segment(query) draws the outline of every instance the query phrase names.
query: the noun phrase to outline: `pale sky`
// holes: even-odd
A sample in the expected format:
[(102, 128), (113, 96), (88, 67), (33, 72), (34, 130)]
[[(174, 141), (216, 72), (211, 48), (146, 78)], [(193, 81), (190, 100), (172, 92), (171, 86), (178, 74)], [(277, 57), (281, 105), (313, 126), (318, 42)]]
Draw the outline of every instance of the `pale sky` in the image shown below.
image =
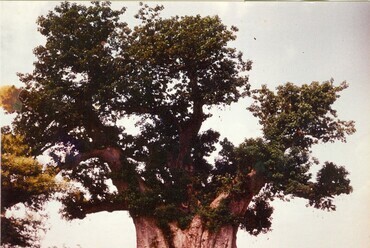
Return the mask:
[[(244, 58), (254, 61), (253, 68), (249, 75), (252, 87), (257, 87), (264, 83), (273, 88), (282, 83), (291, 82), (298, 84), (329, 80), (332, 76), (338, 85), (345, 80), (350, 84), (350, 88), (342, 92), (342, 96), (335, 105), (340, 118), (347, 120), (351, 119), (356, 121), (357, 133), (349, 138), (347, 143), (321, 145), (314, 148), (314, 154), (321, 162), (332, 161), (340, 165), (345, 165), (349, 172), (354, 192), (350, 195), (337, 198), (337, 211), (331, 213), (305, 207), (306, 202), (302, 200), (295, 200), (285, 203), (274, 201), (275, 211), (273, 217), (272, 231), (254, 238), (241, 230), (238, 234), (238, 247), (271, 248), (326, 248), (330, 247), (341, 248), (355, 247), (366, 248), (370, 242), (370, 151), (370, 100), (368, 96), (370, 91), (370, 3), (280, 3), (272, 2), (256, 3), (252, 2), (238, 3), (209, 2), (205, 3), (185, 2), (179, 3), (161, 2), (165, 7), (164, 16), (179, 15), (219, 15), (225, 24), (238, 26), (239, 30), (237, 39), (232, 45), (244, 52)], [(44, 39), (37, 31), (36, 18), (54, 7), (58, 2), (10, 2), (0, 1), (1, 65), (0, 84), (20, 84), (15, 72), (32, 72), (34, 59), (32, 48), (44, 43)], [(125, 212), (90, 214), (83, 220), (68, 222), (61, 220), (57, 212), (57, 203), (52, 203), (48, 206), (51, 212), (50, 229), (43, 238), (42, 247), (125, 248), (135, 247), (135, 231), (131, 220)], [(215, 111), (213, 118), (204, 124), (204, 128), (212, 127), (220, 131), (222, 135), (237, 144), (249, 137), (256, 137), (261, 134), (255, 118), (245, 109), (250, 101), (244, 100), (221, 111)], [(137, 2), (114, 2), (113, 7), (129, 6), (129, 10), (123, 19), (130, 23), (134, 23), (132, 17), (138, 7)], [(8, 123), (10, 118), (2, 115), (1, 124)]]

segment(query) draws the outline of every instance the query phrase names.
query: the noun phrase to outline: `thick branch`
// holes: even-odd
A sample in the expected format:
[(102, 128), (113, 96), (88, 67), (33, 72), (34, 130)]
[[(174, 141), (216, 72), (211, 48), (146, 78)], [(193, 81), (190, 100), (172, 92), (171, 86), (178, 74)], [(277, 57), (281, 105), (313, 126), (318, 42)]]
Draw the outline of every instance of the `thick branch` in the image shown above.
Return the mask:
[[(107, 163), (111, 170), (112, 179), (113, 183), (117, 188), (118, 192), (122, 192), (128, 189), (128, 184), (125, 178), (119, 177), (122, 173), (123, 166), (121, 161), (122, 157), (122, 149), (115, 147), (108, 147), (103, 149), (96, 149), (86, 152), (79, 154), (68, 161), (60, 167), (61, 169), (70, 170), (75, 168), (82, 162), (92, 158), (98, 158)], [(137, 179), (139, 183), (139, 187), (140, 191), (145, 191), (145, 183), (141, 178), (137, 176)]]
[(243, 197), (235, 196), (232, 191), (226, 192), (222, 192), (214, 199), (210, 205), (211, 208), (217, 208), (223, 200), (230, 200), (229, 206), (231, 213), (237, 216), (243, 215), (247, 210), (250, 203), (253, 197), (258, 194), (258, 193), (262, 188), (265, 184), (264, 176), (254, 170), (252, 170), (245, 178), (241, 179), (236, 178), (235, 181), (242, 180), (246, 182), (245, 186), (248, 189), (244, 189), (247, 193)]
[(120, 159), (121, 159), (122, 152), (119, 148), (111, 147), (106, 147), (108, 148), (100, 149), (96, 149), (86, 152), (79, 154), (76, 156), (72, 158), (68, 158), (66, 162), (61, 166), (59, 167), (62, 169), (69, 170), (73, 169), (79, 165), (82, 162), (92, 158), (98, 158), (105, 162), (107, 162), (110, 166), (112, 171), (116, 170), (121, 169), (121, 163)]
[(179, 129), (179, 151), (176, 157), (169, 160), (169, 165), (173, 167), (180, 168), (184, 168), (188, 170), (188, 171), (192, 171), (192, 164), (184, 164), (185, 159), (189, 154), (191, 150), (194, 139), (196, 138), (198, 134), (202, 124), (204, 116), (202, 108), (202, 104), (200, 100), (196, 102), (194, 102), (193, 113), (189, 120), (184, 123)]
[(84, 214), (90, 214), (105, 211), (110, 212), (124, 210), (128, 210), (128, 208), (127, 203), (121, 202), (116, 202), (106, 201), (102, 201), (104, 202), (89, 203), (87, 204), (82, 206)]

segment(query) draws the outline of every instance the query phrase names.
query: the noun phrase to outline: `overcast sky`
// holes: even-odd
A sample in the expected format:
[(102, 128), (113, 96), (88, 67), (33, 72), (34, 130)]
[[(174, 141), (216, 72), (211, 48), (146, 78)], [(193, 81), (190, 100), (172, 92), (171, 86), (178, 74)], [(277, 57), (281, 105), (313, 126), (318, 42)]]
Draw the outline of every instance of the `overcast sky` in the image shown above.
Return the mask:
[[(351, 195), (341, 197), (336, 200), (338, 211), (329, 213), (305, 207), (306, 201), (294, 200), (288, 203), (274, 202), (275, 209), (272, 232), (255, 238), (240, 230), (238, 236), (238, 246), (260, 248), (326, 248), (330, 247), (343, 248), (353, 247), (360, 248), (368, 247), (370, 240), (370, 164), (370, 102), (369, 97), (370, 85), (370, 3), (277, 3), (273, 2), (255, 3), (251, 2), (243, 3), (194, 3), (190, 2), (176, 3), (161, 2), (165, 6), (164, 15), (219, 15), (225, 24), (238, 26), (239, 31), (237, 40), (232, 44), (244, 53), (244, 58), (254, 61), (250, 77), (251, 87), (258, 87), (263, 83), (273, 88), (282, 83), (291, 82), (298, 84), (334, 79), (337, 85), (346, 80), (350, 84), (350, 88), (342, 92), (342, 96), (335, 105), (338, 110), (339, 117), (346, 120), (352, 119), (356, 121), (357, 133), (349, 138), (347, 143), (321, 145), (314, 148), (314, 154), (321, 162), (332, 161), (345, 166), (349, 171), (354, 191)], [(32, 48), (44, 43), (44, 39), (37, 31), (36, 18), (54, 7), (58, 2), (8, 2), (0, 1), (1, 35), (1, 85), (10, 84), (20, 85), (15, 72), (32, 72), (34, 59)], [(56, 203), (51, 203), (50, 208), (52, 215), (49, 221), (51, 228), (43, 238), (42, 247), (65, 247), (102, 248), (135, 247), (135, 231), (131, 220), (126, 212), (90, 214), (85, 220), (67, 223), (58, 216)], [(239, 103), (215, 112), (214, 117), (205, 124), (203, 128), (212, 127), (220, 131), (223, 136), (238, 144), (248, 137), (257, 137), (260, 133), (258, 123), (245, 109), (249, 101), (244, 100)], [(129, 10), (123, 19), (130, 23), (134, 23), (132, 17), (139, 7), (136, 2), (114, 2), (113, 7), (129, 6)], [(1, 124), (8, 123), (10, 118), (2, 115)]]

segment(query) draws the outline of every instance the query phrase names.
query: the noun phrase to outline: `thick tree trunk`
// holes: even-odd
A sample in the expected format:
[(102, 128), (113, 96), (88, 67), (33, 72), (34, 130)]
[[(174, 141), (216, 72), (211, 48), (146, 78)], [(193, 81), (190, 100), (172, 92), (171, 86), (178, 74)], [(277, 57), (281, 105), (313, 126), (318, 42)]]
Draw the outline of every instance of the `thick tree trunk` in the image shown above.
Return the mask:
[(159, 228), (154, 219), (145, 217), (135, 217), (134, 220), (135, 229), (136, 229), (137, 248), (167, 248), (171, 247), (170, 241), (166, 236), (161, 228)]
[[(195, 215), (188, 228), (184, 230), (181, 230), (176, 223), (169, 223), (169, 228), (162, 230), (153, 218), (141, 217), (133, 217), (136, 230), (137, 242), (137, 247), (140, 248), (236, 248), (236, 235), (238, 230), (238, 226), (226, 224), (213, 231), (206, 228), (200, 216)], [(231, 200), (228, 206), (231, 213), (236, 216), (241, 216), (246, 212), (254, 194), (255, 196), (263, 186), (265, 182), (262, 176), (258, 175), (256, 171), (252, 170), (247, 176), (249, 177), (248, 184), (245, 186), (249, 189), (250, 193), (245, 195), (243, 199), (235, 200)], [(213, 209), (217, 208), (223, 200), (232, 197), (228, 192), (221, 192), (213, 201), (209, 206)]]
[(140, 248), (236, 248), (236, 236), (238, 228), (232, 225), (228, 225), (220, 227), (219, 230), (213, 232), (205, 228), (199, 216), (195, 216), (188, 229), (182, 230), (178, 228), (176, 224), (172, 223), (169, 226), (170, 228), (167, 233), (157, 226), (154, 219), (141, 217), (134, 218), (134, 222), (136, 230), (137, 242), (137, 247)]

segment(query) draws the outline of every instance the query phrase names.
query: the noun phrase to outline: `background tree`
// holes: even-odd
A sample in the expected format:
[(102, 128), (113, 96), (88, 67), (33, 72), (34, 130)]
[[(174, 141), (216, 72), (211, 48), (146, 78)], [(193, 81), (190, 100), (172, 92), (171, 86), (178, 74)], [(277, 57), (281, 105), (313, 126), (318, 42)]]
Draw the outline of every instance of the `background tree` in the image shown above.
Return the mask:
[[(20, 135), (14, 134), (9, 127), (2, 127), (1, 130), (1, 241), (2, 247), (9, 247), (20, 246), (24, 247), (29, 246), (38, 247), (38, 232), (42, 226), (41, 220), (35, 219), (31, 213), (27, 213), (25, 218), (17, 217), (7, 213), (12, 211), (13, 207), (20, 203), (25, 205), (28, 212), (41, 210), (43, 205), (57, 188), (54, 178), (56, 174), (51, 166), (46, 168), (33, 157), (31, 155), (32, 148), (25, 143), (24, 138)], [(0, 89), (0, 106), (9, 114), (21, 110), (21, 103), (18, 97), (20, 90), (14, 86), (2, 86)]]
[(1, 133), (1, 241), (2, 247), (13, 247), (17, 246), (26, 247), (38, 247), (37, 241), (38, 233), (42, 223), (31, 214), (27, 214), (25, 218), (11, 216), (7, 215), (7, 211), (12, 209), (17, 204), (22, 203), (26, 206), (27, 210), (41, 210), (43, 205), (56, 189), (56, 184), (54, 179), (55, 175), (51, 167), (44, 170), (42, 165), (35, 159), (30, 156), (31, 148), (24, 143), (24, 139), (19, 135), (14, 135), (8, 128), (2, 128)]
[[(324, 164), (313, 181), (309, 169), (315, 161), (309, 154), (314, 143), (345, 140), (345, 135), (355, 132), (353, 122), (345, 122), (338, 119), (332, 105), (346, 85), (335, 86), (332, 81), (321, 83), (314, 82), (300, 87), (289, 84), (279, 87), (276, 92), (264, 88), (250, 92), (247, 73), (251, 68), (251, 62), (242, 60), (242, 54), (227, 45), (235, 38), (236, 27), (227, 28), (218, 17), (187, 16), (164, 19), (160, 17), (161, 7), (142, 6), (137, 15), (140, 24), (131, 29), (118, 18), (125, 12), (111, 10), (109, 3), (94, 3), (89, 7), (63, 2), (46, 16), (38, 18), (39, 30), (47, 39), (46, 44), (35, 49), (36, 60), (33, 74), (20, 74), (20, 78), (26, 85), (21, 96), (24, 106), (15, 123), (17, 130), (23, 134), (35, 149), (34, 155), (48, 150), (67, 178), (81, 182), (86, 192), (75, 192), (65, 199), (65, 215), (71, 218), (83, 218), (86, 214), (101, 211), (128, 210), (136, 226), (138, 247), (236, 247), (236, 231), (241, 227), (255, 235), (268, 230), (271, 224), (272, 209), (268, 202), (277, 197), (295, 196), (306, 198), (313, 207), (334, 210), (332, 196), (351, 192), (345, 169), (330, 162)], [(220, 134), (212, 130), (200, 132), (201, 124), (211, 116), (211, 107), (227, 105), (251, 93), (256, 102), (250, 108), (263, 126), (264, 136), (258, 139), (248, 139), (237, 148), (226, 139), (221, 142), (222, 148), (218, 159), (212, 165), (207, 159), (215, 149)], [(133, 116), (139, 117), (140, 134), (128, 134), (118, 120)], [(115, 187), (115, 192), (108, 186), (110, 181)]]

